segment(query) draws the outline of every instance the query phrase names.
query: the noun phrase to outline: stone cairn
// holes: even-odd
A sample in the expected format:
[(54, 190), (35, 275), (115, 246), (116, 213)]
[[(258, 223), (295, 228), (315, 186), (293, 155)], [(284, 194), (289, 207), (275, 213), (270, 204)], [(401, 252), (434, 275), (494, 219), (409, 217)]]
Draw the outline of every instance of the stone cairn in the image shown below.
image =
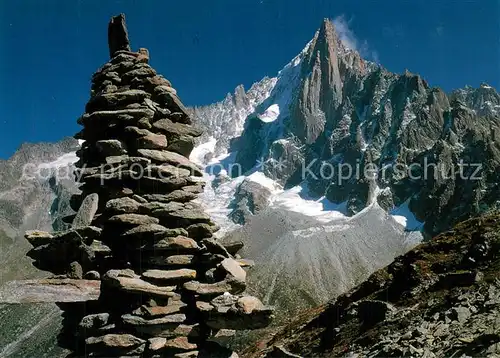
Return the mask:
[(193, 200), (203, 191), (202, 170), (188, 159), (199, 131), (191, 126), (191, 121), (174, 88), (148, 64), (150, 55), (145, 48), (131, 53), (124, 15), (111, 18), (108, 31), (108, 40), (111, 59), (92, 76), (91, 98), (86, 106), (86, 112), (77, 122), (84, 127), (74, 138), (84, 140), (74, 174), (81, 185), (81, 193), (72, 197), (71, 205), (78, 213), (71, 218), (73, 228), (60, 233), (28, 232), (26, 237), (34, 247), (28, 255), (35, 259), (35, 266), (54, 273), (61, 282), (100, 282), (98, 300), (84, 302), (76, 310), (72, 304), (60, 304), (64, 311), (67, 340), (77, 356), (115, 357), (120, 356), (155, 357), (219, 357), (236, 355), (217, 344), (219, 338), (234, 330), (263, 328), (270, 324), (273, 310), (265, 307), (256, 297), (244, 295), (247, 261), (237, 259), (241, 243), (222, 245), (212, 235), (218, 228)]

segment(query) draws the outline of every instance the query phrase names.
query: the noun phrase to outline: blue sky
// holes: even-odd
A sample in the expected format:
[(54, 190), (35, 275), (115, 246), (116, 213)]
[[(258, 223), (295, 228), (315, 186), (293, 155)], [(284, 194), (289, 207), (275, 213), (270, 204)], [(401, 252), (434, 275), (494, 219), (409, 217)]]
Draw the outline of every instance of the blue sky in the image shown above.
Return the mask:
[(431, 0), (427, 1), (389, 0), (303, 0), (182, 0), (0, 0), (0, 7), (0, 144), (0, 158), (7, 158), (24, 142), (53, 141), (72, 135), (79, 129), (76, 122), (88, 99), (91, 74), (107, 60), (107, 22), (112, 15), (122, 12), (126, 14), (133, 49), (146, 46), (151, 52), (151, 65), (172, 82), (186, 105), (206, 104), (220, 100), (242, 82), (246, 88), (266, 75), (273, 76), (305, 46), (325, 17), (336, 19), (347, 41), (355, 44), (365, 56), (379, 61), (391, 71), (402, 72), (406, 69), (422, 75), (431, 85), (450, 90), (468, 85), (477, 86), (484, 81), (498, 89), (500, 85), (500, 5), (498, 0)]

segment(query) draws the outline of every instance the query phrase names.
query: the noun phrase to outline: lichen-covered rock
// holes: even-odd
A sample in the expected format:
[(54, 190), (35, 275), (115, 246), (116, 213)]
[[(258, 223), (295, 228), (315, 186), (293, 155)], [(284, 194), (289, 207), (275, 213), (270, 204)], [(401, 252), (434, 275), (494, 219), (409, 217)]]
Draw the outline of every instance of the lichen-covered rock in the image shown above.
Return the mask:
[(94, 193), (87, 196), (83, 201), (73, 221), (72, 226), (73, 228), (77, 228), (91, 225), (93, 218), (97, 211), (99, 203), (99, 195)]

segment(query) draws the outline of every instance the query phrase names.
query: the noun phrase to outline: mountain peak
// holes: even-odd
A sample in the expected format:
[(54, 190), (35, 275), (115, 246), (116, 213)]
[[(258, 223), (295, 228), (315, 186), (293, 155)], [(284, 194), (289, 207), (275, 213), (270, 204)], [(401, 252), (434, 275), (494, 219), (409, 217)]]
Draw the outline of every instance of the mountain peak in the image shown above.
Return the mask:
[(338, 37), (333, 23), (330, 19), (326, 18), (324, 18), (322, 22), (321, 26), (319, 30), (319, 37), (322, 38), (329, 39), (338, 40)]

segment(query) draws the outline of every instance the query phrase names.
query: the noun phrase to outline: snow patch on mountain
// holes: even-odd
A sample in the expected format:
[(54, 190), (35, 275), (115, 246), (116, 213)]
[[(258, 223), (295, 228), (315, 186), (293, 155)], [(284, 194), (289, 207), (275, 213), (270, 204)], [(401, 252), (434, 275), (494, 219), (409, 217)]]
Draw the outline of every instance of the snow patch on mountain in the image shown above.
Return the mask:
[(71, 152), (64, 154), (59, 157), (53, 161), (45, 163), (40, 163), (38, 166), (39, 169), (51, 169), (49, 168), (57, 169), (65, 167), (69, 167), (71, 166), (78, 161), (78, 156), (77, 158), (76, 152)]
[(206, 162), (206, 158), (210, 155), (214, 153), (217, 142), (217, 140), (213, 137), (209, 137), (208, 141), (197, 146), (193, 149), (190, 155), (189, 159), (193, 162), (197, 164), (202, 165)]
[(419, 221), (412, 212), (409, 207), (409, 203), (410, 199), (408, 199), (401, 205), (391, 210), (390, 213), (393, 218), (408, 231), (421, 231), (424, 225), (424, 222)]
[(329, 201), (324, 197), (318, 199), (314, 199), (310, 197), (305, 186), (295, 186), (295, 187), (275, 193), (271, 199), (270, 208), (283, 209), (293, 212), (302, 214), (309, 217), (314, 217), (319, 222), (331, 222), (332, 220), (341, 219), (346, 217), (346, 203), (336, 204)]
[(272, 122), (276, 120), (280, 114), (280, 108), (278, 104), (274, 104), (270, 106), (269, 106), (264, 113), (258, 115), (258, 118), (263, 121), (263, 122), (268, 123)]

